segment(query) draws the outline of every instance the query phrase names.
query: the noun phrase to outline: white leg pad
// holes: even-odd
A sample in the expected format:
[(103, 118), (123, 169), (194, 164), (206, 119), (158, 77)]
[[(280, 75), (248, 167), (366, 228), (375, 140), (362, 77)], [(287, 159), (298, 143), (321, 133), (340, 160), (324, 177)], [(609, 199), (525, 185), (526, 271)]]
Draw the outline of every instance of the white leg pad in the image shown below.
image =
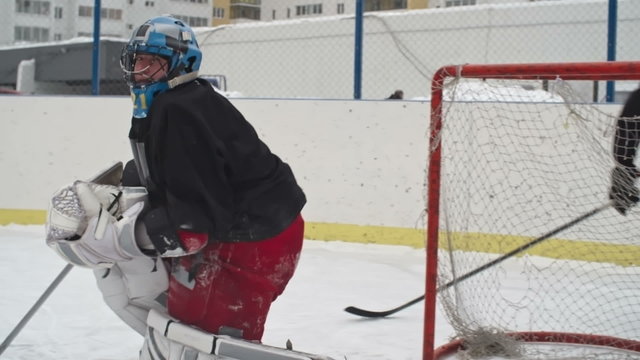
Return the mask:
[(162, 310), (165, 308), (166, 294), (168, 287), (168, 278), (167, 271), (161, 259), (144, 258), (140, 257), (127, 262), (116, 263), (111, 269), (103, 269), (95, 270), (94, 273), (98, 287), (102, 294), (105, 302), (123, 321), (144, 337), (147, 331), (147, 321), (149, 309), (158, 309)]
[(251, 360), (255, 359), (268, 360), (331, 360), (330, 358), (256, 343), (223, 335), (217, 335), (183, 324), (163, 313), (152, 309), (147, 319), (147, 323), (149, 327), (144, 346), (141, 352), (140, 360), (155, 360), (159, 359), (180, 360), (212, 360), (216, 359), (235, 360)]

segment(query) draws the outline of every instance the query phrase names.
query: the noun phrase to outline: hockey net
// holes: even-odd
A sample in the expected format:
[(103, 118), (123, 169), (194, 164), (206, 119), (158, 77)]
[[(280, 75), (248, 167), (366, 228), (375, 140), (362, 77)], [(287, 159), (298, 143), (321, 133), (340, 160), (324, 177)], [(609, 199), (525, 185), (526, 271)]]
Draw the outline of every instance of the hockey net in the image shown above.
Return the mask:
[[(610, 175), (613, 166), (612, 141), (620, 105), (595, 104), (585, 90), (592, 89), (595, 81), (640, 79), (640, 62), (448, 66), (440, 69), (433, 79), (428, 192), (427, 261), (424, 346), (424, 358), (508, 359), (640, 359), (640, 206), (622, 216), (609, 206)], [(452, 343), (434, 347), (436, 303), (440, 306), (453, 330)]]

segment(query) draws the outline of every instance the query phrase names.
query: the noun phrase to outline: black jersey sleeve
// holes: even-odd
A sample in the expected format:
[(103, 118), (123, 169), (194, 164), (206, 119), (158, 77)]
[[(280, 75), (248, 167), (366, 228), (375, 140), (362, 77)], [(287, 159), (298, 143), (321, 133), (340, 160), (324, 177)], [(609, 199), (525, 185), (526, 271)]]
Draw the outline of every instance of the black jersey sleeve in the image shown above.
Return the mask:
[(617, 120), (616, 132), (615, 132), (613, 153), (616, 163), (623, 166), (633, 168), (638, 146), (640, 143), (640, 89), (633, 92), (625, 103), (622, 111)]

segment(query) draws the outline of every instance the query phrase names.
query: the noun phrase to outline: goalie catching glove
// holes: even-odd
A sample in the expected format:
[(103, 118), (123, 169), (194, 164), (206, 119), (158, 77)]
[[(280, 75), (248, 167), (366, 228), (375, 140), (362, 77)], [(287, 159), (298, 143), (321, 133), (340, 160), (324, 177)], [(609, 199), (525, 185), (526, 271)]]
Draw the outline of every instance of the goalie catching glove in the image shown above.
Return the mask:
[(144, 250), (150, 250), (155, 253), (142, 225), (136, 222), (143, 209), (147, 196), (147, 190), (142, 187), (127, 187), (97, 184), (89, 182), (77, 181), (59, 190), (52, 198), (47, 218), (47, 244), (53, 249), (66, 261), (74, 265), (92, 268), (109, 268), (117, 262), (128, 261), (136, 257), (146, 256)]

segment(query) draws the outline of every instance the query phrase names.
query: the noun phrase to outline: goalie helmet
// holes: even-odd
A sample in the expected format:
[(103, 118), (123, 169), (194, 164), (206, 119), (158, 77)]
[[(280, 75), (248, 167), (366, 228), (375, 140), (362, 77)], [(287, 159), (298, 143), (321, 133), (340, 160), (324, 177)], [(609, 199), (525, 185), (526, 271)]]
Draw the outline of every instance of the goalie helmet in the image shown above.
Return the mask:
[[(123, 49), (121, 56), (121, 67), (124, 73), (124, 77), (130, 88), (134, 105), (133, 116), (139, 118), (145, 118), (153, 100), (158, 94), (181, 84), (194, 80), (197, 76), (202, 57), (195, 35), (192, 29), (180, 20), (169, 16), (160, 16), (148, 20), (134, 31), (131, 38)], [(135, 69), (138, 54), (150, 55), (166, 59), (168, 67), (165, 75), (155, 79), (146, 79), (142, 82), (139, 75), (149, 68)]]

